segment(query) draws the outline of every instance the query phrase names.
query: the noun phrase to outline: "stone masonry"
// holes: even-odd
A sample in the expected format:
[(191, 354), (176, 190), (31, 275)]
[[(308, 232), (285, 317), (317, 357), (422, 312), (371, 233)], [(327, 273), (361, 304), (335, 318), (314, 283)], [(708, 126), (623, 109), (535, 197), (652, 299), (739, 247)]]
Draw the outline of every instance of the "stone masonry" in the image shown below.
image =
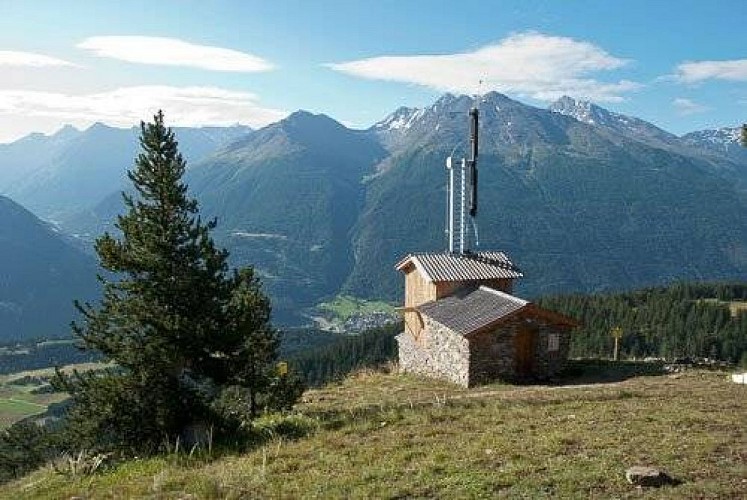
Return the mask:
[(424, 328), (416, 340), (410, 332), (404, 332), (398, 336), (400, 369), (406, 372), (415, 373), (449, 381), (462, 386), (469, 386), (469, 344), (466, 338), (456, 334), (449, 329), (427, 317), (424, 318)]
[[(522, 314), (518, 314), (494, 328), (462, 336), (424, 315), (424, 328), (417, 339), (406, 331), (398, 336), (400, 369), (404, 371), (441, 379), (466, 387), (487, 383), (498, 379), (511, 380), (516, 379), (515, 362), (515, 337), (520, 328), (530, 327), (534, 330), (532, 378), (543, 379), (554, 376), (564, 368), (568, 356), (570, 344), (570, 330), (549, 323), (540, 318), (526, 317)], [(548, 350), (552, 333), (558, 335), (558, 349), (553, 351)]]
[[(520, 328), (529, 325), (536, 329), (534, 340), (532, 378), (545, 379), (555, 376), (565, 367), (570, 347), (570, 331), (545, 322), (540, 319), (528, 318), (517, 315), (493, 329), (469, 335), (470, 357), (469, 386), (485, 383), (499, 379), (511, 380), (516, 378), (515, 365), (515, 337)], [(548, 350), (550, 334), (558, 334), (558, 349), (554, 351)]]

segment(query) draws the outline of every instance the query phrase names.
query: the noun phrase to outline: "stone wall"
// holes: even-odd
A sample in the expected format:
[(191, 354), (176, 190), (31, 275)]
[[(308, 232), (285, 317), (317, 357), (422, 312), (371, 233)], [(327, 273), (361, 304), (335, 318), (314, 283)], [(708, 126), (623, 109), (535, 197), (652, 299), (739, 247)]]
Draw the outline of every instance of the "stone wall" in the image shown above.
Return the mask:
[[(520, 328), (527, 326), (536, 329), (536, 336), (534, 340), (533, 372), (535, 378), (542, 379), (551, 377), (559, 373), (565, 366), (568, 357), (570, 345), (570, 331), (545, 322), (537, 318), (526, 318), (518, 315), (494, 329), (476, 333), (469, 336), (470, 356), (469, 386), (485, 383), (498, 379), (514, 379), (516, 374), (515, 369), (515, 337)], [(559, 339), (558, 351), (548, 351), (549, 335), (558, 334)]]
[(400, 369), (406, 372), (415, 373), (449, 381), (462, 386), (468, 386), (469, 376), (469, 346), (467, 340), (463, 337), (454, 333), (442, 325), (424, 316), (425, 328), (417, 339), (406, 331), (396, 337), (399, 345), (399, 359)]
[[(570, 329), (561, 328), (537, 318), (518, 315), (496, 328), (477, 333), (464, 338), (424, 315), (424, 328), (417, 339), (407, 331), (397, 336), (399, 347), (399, 362), (401, 370), (449, 381), (465, 387), (469, 387), (490, 382), (499, 379), (511, 380), (515, 378), (515, 337), (520, 328), (528, 326), (537, 330), (534, 341), (533, 372), (536, 379), (545, 379), (556, 375), (566, 366), (570, 345)], [(559, 334), (558, 351), (548, 351), (549, 338), (550, 334)]]
[[(549, 378), (555, 376), (566, 366), (570, 350), (570, 330), (567, 328), (562, 328), (546, 323), (539, 323), (538, 337), (535, 346), (535, 354), (534, 365), (537, 378)], [(557, 351), (548, 351), (549, 334), (558, 334), (559, 338), (559, 347)]]
[(469, 336), (470, 354), (470, 368), (469, 385), (471, 386), (489, 382), (498, 379), (511, 379), (514, 375), (514, 337), (518, 324), (514, 322), (509, 322), (496, 329), (479, 332)]

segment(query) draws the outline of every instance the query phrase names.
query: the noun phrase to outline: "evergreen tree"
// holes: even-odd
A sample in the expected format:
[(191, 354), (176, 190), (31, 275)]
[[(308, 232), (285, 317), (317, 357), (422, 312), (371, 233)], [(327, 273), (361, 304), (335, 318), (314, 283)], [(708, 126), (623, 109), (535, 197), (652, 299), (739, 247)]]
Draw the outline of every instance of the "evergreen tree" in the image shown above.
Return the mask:
[(742, 146), (747, 147), (747, 124), (743, 124), (741, 130), (741, 141), (740, 141)]
[(256, 415), (257, 394), (273, 390), (278, 344), (276, 331), (270, 326), (270, 304), (251, 268), (229, 273), (226, 251), (218, 249), (209, 234), (216, 224), (215, 220), (205, 223), (199, 218), (197, 201), (190, 198), (182, 178), (186, 167), (173, 132), (165, 126), (161, 111), (150, 124), (141, 123), (140, 152), (129, 175), (137, 194), (122, 196), (128, 212), (118, 218), (119, 238), (107, 233), (96, 241), (95, 247), (103, 268), (115, 278), (100, 277), (104, 293), (100, 306), (76, 304), (85, 321), (72, 327), (86, 349), (96, 349), (117, 365), (106, 374), (59, 376), (57, 384), (71, 394), (74, 404), (68, 417), (81, 445), (114, 447), (133, 451), (152, 450), (166, 439), (173, 439), (193, 423), (210, 421), (210, 425), (222, 425), (211, 404), (224, 386), (235, 385), (249, 392), (254, 403), (249, 414)]

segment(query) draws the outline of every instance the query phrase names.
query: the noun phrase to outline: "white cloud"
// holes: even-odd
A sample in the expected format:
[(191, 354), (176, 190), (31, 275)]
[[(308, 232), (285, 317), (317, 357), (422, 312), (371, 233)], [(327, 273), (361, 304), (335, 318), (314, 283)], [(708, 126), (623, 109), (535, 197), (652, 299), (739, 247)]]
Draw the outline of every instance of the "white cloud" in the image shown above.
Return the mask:
[(53, 57), (41, 54), (17, 51), (0, 51), (0, 66), (35, 67), (35, 68), (48, 67), (75, 67), (76, 65), (67, 61)]
[(153, 65), (185, 66), (217, 71), (240, 72), (261, 72), (273, 69), (273, 65), (258, 56), (226, 48), (194, 44), (174, 38), (139, 36), (94, 36), (86, 39), (76, 46), (92, 52), (97, 56), (111, 58), (129, 62)]
[(164, 110), (169, 125), (180, 126), (231, 125), (238, 123), (258, 127), (277, 121), (287, 115), (285, 111), (262, 107), (254, 94), (211, 87), (134, 86), (121, 88), (110, 91), (85, 95), (72, 95), (59, 93), (17, 90), (0, 90), (0, 116), (32, 118), (55, 118), (60, 125), (66, 123), (82, 128), (98, 121), (111, 125), (129, 127), (137, 124), (142, 120), (149, 120), (158, 109)]
[(747, 81), (747, 59), (742, 59), (738, 60), (704, 61), (685, 62), (677, 66), (677, 72), (674, 77), (680, 81), (687, 83), (693, 83), (711, 79), (716, 79), (732, 81)]
[(630, 61), (615, 57), (593, 44), (564, 37), (550, 36), (533, 32), (512, 35), (493, 45), (486, 46), (471, 52), (443, 55), (389, 56), (376, 57), (346, 62), (326, 64), (331, 69), (364, 78), (411, 83), (445, 91), (473, 94), (479, 90), (483, 91), (494, 90), (542, 100), (554, 100), (565, 94), (597, 101), (621, 101), (623, 93), (641, 88), (640, 84), (626, 80), (611, 83), (601, 82), (589, 77), (594, 72), (619, 69)]
[(675, 98), (672, 102), (672, 104), (675, 108), (678, 114), (685, 116), (695, 114), (702, 113), (709, 110), (710, 108), (686, 98)]

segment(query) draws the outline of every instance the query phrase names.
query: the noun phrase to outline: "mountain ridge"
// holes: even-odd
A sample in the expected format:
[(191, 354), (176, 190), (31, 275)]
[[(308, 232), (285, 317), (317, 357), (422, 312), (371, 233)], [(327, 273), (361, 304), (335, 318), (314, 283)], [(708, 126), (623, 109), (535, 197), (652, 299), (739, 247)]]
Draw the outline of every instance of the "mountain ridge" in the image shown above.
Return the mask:
[[(0, 193), (10, 197), (43, 218), (62, 221), (80, 211), (91, 208), (108, 193), (123, 189), (127, 184), (126, 170), (131, 166), (138, 147), (139, 127), (117, 128), (98, 122), (83, 131), (67, 125), (51, 135), (32, 134), (13, 143), (0, 145)], [(252, 132), (247, 126), (229, 127), (174, 128), (181, 139), (180, 148), (186, 158), (200, 159), (238, 137)]]
[[(480, 150), (481, 206), (478, 218), (482, 248), (506, 250), (527, 274), (517, 291), (528, 296), (567, 291), (597, 291), (659, 284), (679, 279), (732, 278), (747, 276), (747, 232), (739, 223), (747, 214), (747, 196), (740, 183), (745, 165), (636, 119), (566, 98), (564, 112), (527, 105), (491, 91), (479, 99), (481, 138)], [(401, 107), (367, 130), (352, 130), (326, 115), (299, 111), (278, 122), (226, 142), (198, 161), (189, 160), (185, 179), (206, 218), (218, 217), (216, 240), (231, 251), (233, 265), (254, 264), (271, 296), (280, 323), (303, 323), (304, 309), (341, 292), (368, 298), (397, 300), (401, 293), (400, 278), (391, 266), (404, 254), (414, 251), (436, 251), (444, 249), (445, 157), (463, 157), (467, 143), (467, 111), (476, 101), (472, 97), (446, 94), (424, 108)], [(87, 233), (89, 239), (107, 229), (122, 206), (118, 195), (110, 195), (87, 215), (65, 223), (66, 231)], [(593, 124), (572, 116), (574, 106), (592, 116)]]

